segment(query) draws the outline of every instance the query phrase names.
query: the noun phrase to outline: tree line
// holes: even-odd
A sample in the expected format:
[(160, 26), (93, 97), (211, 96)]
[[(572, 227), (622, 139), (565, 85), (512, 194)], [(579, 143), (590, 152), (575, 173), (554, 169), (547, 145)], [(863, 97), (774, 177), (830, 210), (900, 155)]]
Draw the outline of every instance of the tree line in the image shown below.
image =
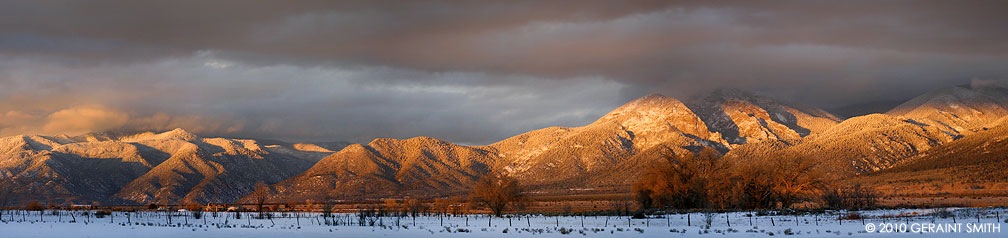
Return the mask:
[(876, 193), (866, 186), (842, 183), (828, 172), (829, 168), (816, 159), (797, 156), (786, 156), (762, 158), (748, 158), (737, 161), (731, 161), (722, 157), (713, 149), (705, 149), (695, 153), (687, 153), (678, 155), (670, 151), (664, 154), (642, 172), (641, 176), (632, 186), (632, 191), (642, 209), (703, 209), (707, 210), (742, 209), (767, 209), (790, 208), (797, 203), (806, 202), (825, 208), (845, 209), (852, 208), (866, 208), (874, 206), (877, 198)]

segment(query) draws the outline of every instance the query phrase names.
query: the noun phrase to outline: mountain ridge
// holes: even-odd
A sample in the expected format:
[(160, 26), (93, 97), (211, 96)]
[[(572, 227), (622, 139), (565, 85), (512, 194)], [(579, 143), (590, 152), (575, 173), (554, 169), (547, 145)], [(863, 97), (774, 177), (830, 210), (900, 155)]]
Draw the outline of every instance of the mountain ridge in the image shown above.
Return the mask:
[[(0, 138), (0, 178), (6, 188), (19, 195), (16, 201), (31, 200), (41, 201), (123, 203), (173, 203), (234, 201), (252, 190), (254, 183), (258, 181), (277, 182), (301, 172), (312, 164), (313, 160), (298, 158), (295, 153), (272, 152), (268, 151), (251, 140), (240, 140), (217, 138), (202, 138), (180, 128), (160, 133), (147, 132), (115, 137), (92, 133), (76, 137), (21, 135)], [(254, 175), (233, 175), (227, 171), (237, 171)], [(206, 191), (223, 191), (217, 194), (206, 195)], [(296, 147), (289, 151), (300, 151)], [(203, 176), (197, 179), (194, 175)]]
[(998, 138), (1008, 120), (1008, 90), (998, 83), (975, 82), (970, 85), (941, 89), (916, 97), (883, 114), (872, 114), (843, 119), (817, 108), (778, 101), (765, 96), (734, 89), (719, 90), (685, 100), (653, 94), (630, 101), (586, 125), (575, 127), (548, 127), (519, 134), (488, 145), (468, 146), (423, 136), (404, 139), (377, 138), (366, 144), (320, 143), (290, 143), (268, 140), (202, 137), (180, 128), (163, 132), (113, 133), (90, 133), (78, 136), (19, 135), (0, 138), (0, 180), (19, 195), (19, 201), (48, 200), (143, 204), (147, 203), (248, 202), (257, 189), (267, 189), (270, 201), (449, 196), (464, 193), (472, 183), (488, 173), (508, 174), (535, 191), (612, 189), (625, 192), (646, 165), (669, 153), (694, 153), (703, 149), (713, 149), (732, 161), (790, 156), (814, 159), (840, 177), (853, 177), (899, 169), (908, 164), (942, 160), (938, 153), (927, 152), (935, 148), (953, 148), (957, 141), (977, 141), (974, 135)]

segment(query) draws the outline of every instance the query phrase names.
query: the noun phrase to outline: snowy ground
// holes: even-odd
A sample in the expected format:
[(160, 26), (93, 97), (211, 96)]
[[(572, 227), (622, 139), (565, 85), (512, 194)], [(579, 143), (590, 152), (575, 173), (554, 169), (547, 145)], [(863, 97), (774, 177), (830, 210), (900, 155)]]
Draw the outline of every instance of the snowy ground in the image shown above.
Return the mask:
[[(270, 237), (558, 237), (766, 237), (770, 236), (797, 237), (952, 237), (965, 235), (969, 237), (1006, 237), (999, 228), (1008, 222), (1007, 210), (1000, 208), (950, 208), (943, 219), (938, 210), (924, 209), (882, 210), (859, 212), (865, 219), (837, 219), (851, 214), (844, 211), (829, 212), (824, 214), (747, 216), (748, 212), (716, 213), (712, 215), (710, 228), (705, 227), (705, 214), (700, 213), (653, 216), (648, 219), (629, 219), (625, 216), (619, 217), (594, 216), (582, 217), (524, 216), (512, 218), (490, 218), (484, 215), (456, 217), (420, 216), (415, 220), (411, 217), (398, 218), (386, 217), (375, 220), (376, 226), (358, 226), (355, 214), (337, 214), (338, 225), (327, 225), (319, 213), (274, 213), (274, 219), (254, 219), (255, 213), (243, 213), (240, 219), (235, 219), (233, 213), (219, 213), (217, 217), (205, 212), (204, 219), (193, 219), (189, 213), (175, 213), (170, 224), (165, 212), (118, 212), (104, 218), (86, 217), (76, 210), (72, 217), (66, 210), (58, 216), (47, 210), (40, 218), (38, 212), (3, 211), (0, 226), (1, 237)], [(958, 227), (958, 231), (939, 230), (933, 225)], [(874, 232), (868, 232), (866, 226), (874, 227)], [(356, 224), (345, 225), (348, 219)], [(901, 230), (909, 230), (914, 232), (897, 232)], [(979, 232), (978, 227), (988, 229)]]

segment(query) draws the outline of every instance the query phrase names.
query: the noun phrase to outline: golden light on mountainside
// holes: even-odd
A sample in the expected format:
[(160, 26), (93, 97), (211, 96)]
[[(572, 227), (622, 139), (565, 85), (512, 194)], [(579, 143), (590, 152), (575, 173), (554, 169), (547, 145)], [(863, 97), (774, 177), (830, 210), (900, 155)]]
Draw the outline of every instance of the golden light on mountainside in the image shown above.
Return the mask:
[(0, 1), (0, 233), (10, 237), (177, 236), (213, 237), (324, 236), (537, 236), (799, 236), (959, 235), (901, 228), (968, 226), (970, 235), (989, 236), (1008, 208), (1008, 17), (1008, 1), (800, 1), (796, 2), (595, 0), (434, 1), (64, 1)]
[[(602, 193), (626, 191), (644, 168), (666, 154), (690, 154), (705, 149), (716, 151), (728, 161), (773, 160), (777, 158), (803, 158), (829, 170), (831, 175), (841, 178), (857, 178), (887, 171), (909, 161), (927, 161), (933, 149), (978, 136), (988, 137), (999, 130), (987, 131), (1007, 119), (991, 120), (981, 117), (958, 117), (955, 110), (943, 111), (932, 100), (909, 112), (931, 111), (927, 114), (873, 114), (841, 120), (821, 110), (793, 104), (781, 103), (767, 97), (735, 90), (718, 92), (685, 102), (669, 97), (651, 95), (629, 102), (588, 125), (577, 127), (549, 127), (514, 136), (486, 146), (460, 145), (429, 137), (417, 137), (403, 140), (379, 138), (369, 143), (335, 147), (325, 144), (200, 137), (184, 129), (126, 134), (93, 133), (80, 136), (12, 136), (4, 138), (6, 162), (15, 186), (30, 189), (37, 173), (44, 171), (64, 182), (50, 183), (52, 193), (23, 195), (39, 198), (83, 197), (108, 202), (164, 203), (187, 202), (235, 201), (251, 190), (257, 180), (269, 181), (272, 193), (266, 196), (272, 201), (322, 200), (334, 194), (347, 198), (367, 198), (458, 195), (485, 174), (504, 173), (544, 193), (560, 193), (572, 189)], [(972, 106), (970, 102), (982, 100), (1008, 106), (1008, 90), (958, 86), (952, 89), (940, 89), (922, 98), (942, 98), (941, 103), (985, 110), (986, 116), (1008, 113), (1002, 106)], [(73, 177), (83, 173), (70, 164), (91, 163), (125, 177), (108, 180)], [(963, 130), (954, 130), (915, 115), (946, 115), (968, 122), (960, 125), (986, 125)], [(92, 108), (61, 112), (52, 118), (73, 115), (87, 119), (99, 118), (109, 121), (104, 111)], [(103, 183), (104, 191), (74, 190), (76, 180)], [(110, 160), (119, 158), (122, 163), (138, 162), (142, 166), (128, 169), (130, 173), (114, 172), (124, 169)], [(265, 177), (253, 179), (231, 173), (258, 174)], [(948, 101), (949, 95), (972, 95)], [(994, 155), (1003, 154), (1003, 148), (991, 148)], [(49, 164), (43, 167), (27, 166), (39, 162)]]

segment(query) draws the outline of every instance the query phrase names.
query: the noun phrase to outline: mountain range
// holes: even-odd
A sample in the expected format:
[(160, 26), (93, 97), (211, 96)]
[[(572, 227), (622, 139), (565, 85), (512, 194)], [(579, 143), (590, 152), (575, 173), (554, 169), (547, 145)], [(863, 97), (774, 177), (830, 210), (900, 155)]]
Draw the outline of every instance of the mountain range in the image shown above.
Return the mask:
[[(875, 176), (915, 172), (936, 174), (1006, 163), (1008, 130), (1008, 86), (1002, 81), (975, 81), (969, 84), (936, 90), (907, 101), (886, 112), (842, 118), (821, 109), (775, 100), (771, 97), (733, 89), (724, 89), (682, 100), (655, 94), (636, 99), (581, 127), (551, 127), (531, 131), (484, 146), (459, 145), (429, 137), (402, 139), (376, 139), (366, 144), (332, 143), (290, 143), (268, 140), (204, 138), (180, 129), (157, 133), (150, 132), (121, 134), (94, 133), (77, 136), (18, 135), (0, 138), (0, 183), (8, 192), (0, 200), (14, 205), (28, 201), (91, 202), (114, 204), (248, 202), (257, 188), (272, 201), (292, 201), (397, 197), (431, 197), (463, 194), (473, 182), (490, 173), (503, 173), (516, 177), (521, 183), (538, 192), (572, 192), (625, 191), (645, 166), (665, 153), (692, 153), (708, 147), (735, 161), (747, 158), (791, 156), (814, 159), (842, 177)], [(1008, 178), (989, 176), (981, 179), (1004, 180)], [(974, 159), (961, 159), (967, 153)]]

